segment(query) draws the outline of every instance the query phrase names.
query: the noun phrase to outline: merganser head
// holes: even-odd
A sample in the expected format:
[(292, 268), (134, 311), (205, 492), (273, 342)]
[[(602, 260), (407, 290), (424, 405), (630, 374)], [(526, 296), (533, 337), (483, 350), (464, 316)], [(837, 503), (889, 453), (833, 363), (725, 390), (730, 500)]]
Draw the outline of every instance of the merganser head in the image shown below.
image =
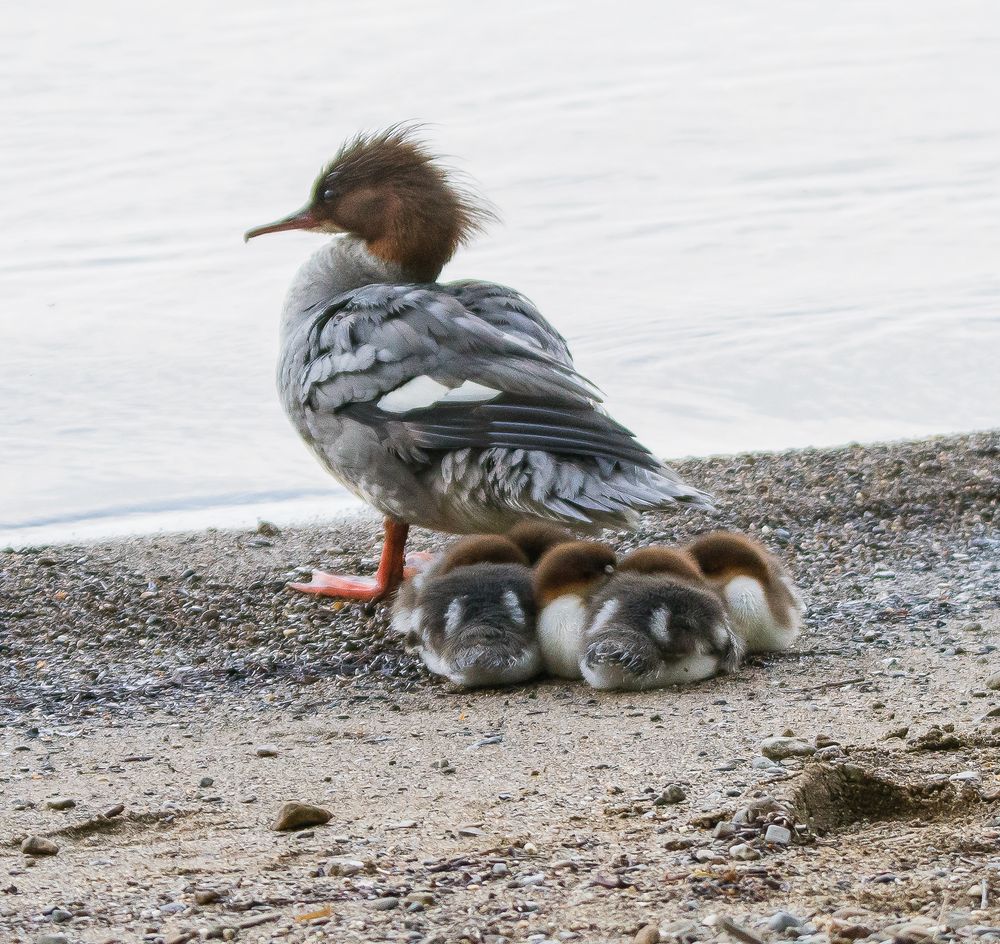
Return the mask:
[(349, 233), (364, 241), (369, 251), (384, 261), (398, 265), (407, 277), (419, 281), (433, 281), (457, 249), (497, 216), (492, 209), (456, 181), (455, 173), (440, 163), (415, 136), (414, 127), (397, 125), (379, 133), (361, 134), (346, 143), (316, 180), (309, 202), (300, 210), (279, 221), (247, 231), (246, 240), (262, 234), (298, 229), (330, 233)]
[(542, 557), (537, 566), (534, 577), (535, 595), (539, 605), (544, 607), (559, 597), (570, 594), (584, 596), (603, 584), (614, 571), (616, 562), (615, 553), (610, 547), (600, 542), (574, 541), (555, 546)]
[(628, 554), (619, 564), (619, 570), (643, 574), (668, 575), (700, 585), (705, 584), (705, 579), (697, 563), (686, 551), (663, 547), (651, 546), (636, 550)]
[(525, 520), (512, 527), (506, 534), (507, 539), (519, 547), (527, 557), (530, 564), (535, 565), (545, 553), (556, 545), (574, 541), (574, 537), (570, 531), (560, 526), (551, 523), (529, 520)]

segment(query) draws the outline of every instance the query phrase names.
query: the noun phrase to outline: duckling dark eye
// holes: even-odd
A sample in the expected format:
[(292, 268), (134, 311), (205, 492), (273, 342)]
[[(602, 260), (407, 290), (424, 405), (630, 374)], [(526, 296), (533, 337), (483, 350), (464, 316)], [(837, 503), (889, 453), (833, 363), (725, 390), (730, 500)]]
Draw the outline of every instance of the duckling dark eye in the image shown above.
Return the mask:
[(328, 202), (332, 200), (336, 195), (336, 191), (332, 189), (328, 189), (323, 192), (322, 196), (324, 200)]

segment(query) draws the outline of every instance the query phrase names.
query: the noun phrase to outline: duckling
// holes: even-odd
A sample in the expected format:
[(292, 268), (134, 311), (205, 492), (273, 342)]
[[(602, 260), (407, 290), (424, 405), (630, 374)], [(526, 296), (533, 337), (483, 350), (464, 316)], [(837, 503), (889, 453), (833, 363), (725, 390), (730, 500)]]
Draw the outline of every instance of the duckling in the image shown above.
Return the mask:
[(530, 564), (534, 566), (548, 550), (557, 545), (575, 540), (574, 535), (566, 528), (550, 523), (527, 519), (518, 523), (506, 532), (506, 537), (520, 548), (526, 555)]
[(723, 605), (701, 575), (693, 559), (681, 551), (652, 547), (636, 551), (622, 559), (615, 575), (589, 602), (587, 626), (583, 635), (582, 675), (593, 688), (611, 690), (639, 690), (698, 681), (738, 667), (743, 645), (731, 631)]
[(611, 548), (599, 542), (573, 541), (556, 545), (542, 556), (536, 568), (534, 580), (535, 598), (539, 609), (538, 638), (545, 667), (550, 674), (569, 679), (582, 678), (580, 660), (590, 597), (605, 583), (614, 571), (617, 556)]
[(729, 532), (711, 532), (696, 539), (687, 548), (710, 584), (715, 587), (727, 606), (734, 630), (741, 636), (750, 652), (780, 651), (789, 648), (799, 633), (804, 603), (791, 578), (778, 560), (760, 544), (745, 535)]
[(498, 686), (522, 682), (541, 672), (542, 665), (536, 632), (536, 609), (527, 555), (515, 544), (502, 536), (474, 535), (458, 541), (423, 572), (402, 585), (393, 608), (393, 627), (406, 637), (407, 646), (419, 653), (429, 671), (466, 687)]

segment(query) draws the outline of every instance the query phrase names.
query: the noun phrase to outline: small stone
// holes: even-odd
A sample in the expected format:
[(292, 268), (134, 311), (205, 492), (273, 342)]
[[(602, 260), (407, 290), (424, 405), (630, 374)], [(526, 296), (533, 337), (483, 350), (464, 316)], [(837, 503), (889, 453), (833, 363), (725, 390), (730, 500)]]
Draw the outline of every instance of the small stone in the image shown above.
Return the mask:
[(783, 768), (778, 764), (766, 757), (761, 756), (756, 758), (751, 761), (751, 767), (755, 769), (770, 771), (783, 770)]
[(45, 801), (45, 807), (50, 810), (61, 811), (72, 809), (77, 805), (74, 799), (63, 797), (57, 797)]
[(985, 683), (986, 687), (991, 690), (1000, 690), (1000, 672), (996, 672), (988, 677)]
[(778, 911), (768, 919), (766, 927), (773, 931), (780, 933), (791, 928), (799, 928), (804, 924), (803, 920), (788, 912), (784, 911)]
[(729, 853), (732, 858), (744, 861), (752, 861), (760, 858), (760, 854), (748, 844), (741, 843), (733, 846), (729, 849)]
[(887, 731), (883, 736), (882, 740), (899, 739), (905, 739), (909, 732), (909, 726), (900, 726)]
[(491, 871), (494, 876), (499, 877), (506, 876), (509, 872), (509, 868), (505, 863), (500, 862), (493, 864)]
[(412, 904), (418, 904), (425, 907), (435, 904), (435, 898), (433, 894), (424, 891), (408, 893), (405, 897), (405, 902)]
[(222, 897), (222, 893), (215, 889), (199, 889), (194, 892), (194, 899), (197, 905), (206, 905), (218, 902)]
[(374, 900), (369, 903), (371, 908), (378, 911), (386, 911), (394, 909), (399, 905), (399, 898), (392, 896), (386, 896)]
[(760, 751), (766, 757), (772, 760), (780, 760), (791, 757), (802, 756), (810, 756), (816, 752), (816, 748), (803, 739), (787, 736), (765, 738), (760, 745)]
[(515, 879), (513, 883), (513, 887), (520, 888), (535, 886), (543, 883), (545, 878), (544, 873), (532, 873), (534, 874), (522, 875)]
[(687, 798), (686, 793), (683, 788), (676, 784), (671, 784), (653, 800), (653, 806), (659, 806), (676, 804), (682, 802)]
[(332, 813), (324, 808), (308, 804), (293, 801), (285, 804), (279, 812), (272, 828), (276, 831), (284, 831), (300, 829), (327, 823), (332, 817)]
[(791, 833), (789, 829), (775, 824), (772, 824), (767, 827), (765, 834), (765, 841), (771, 843), (779, 845), (788, 845), (791, 841)]
[(69, 939), (65, 934), (59, 933), (45, 933), (36, 939), (36, 944), (69, 944)]
[(258, 745), (255, 751), (256, 756), (262, 758), (277, 757), (279, 753), (278, 749), (276, 746), (268, 744)]
[(47, 838), (33, 835), (25, 838), (21, 844), (20, 850), (24, 855), (37, 856), (52, 856), (57, 854), (59, 850), (59, 846)]
[(67, 923), (74, 917), (73, 913), (63, 908), (56, 907), (49, 914), (50, 919), (55, 923)]
[(324, 869), (326, 875), (331, 876), (348, 876), (360, 873), (366, 870), (367, 866), (365, 862), (361, 860), (348, 857), (334, 857), (326, 862)]
[(122, 804), (116, 804), (104, 811), (101, 815), (106, 819), (112, 819), (124, 813), (126, 807)]
[(722, 821), (717, 823), (713, 832), (713, 838), (720, 839), (724, 839), (732, 837), (736, 832), (736, 825), (730, 822)]
[(634, 939), (634, 944), (659, 944), (661, 937), (658, 927), (654, 925), (646, 925), (638, 931)]
[(199, 784), (199, 788), (203, 789), (212, 787), (214, 784), (214, 778), (207, 776), (200, 778)]

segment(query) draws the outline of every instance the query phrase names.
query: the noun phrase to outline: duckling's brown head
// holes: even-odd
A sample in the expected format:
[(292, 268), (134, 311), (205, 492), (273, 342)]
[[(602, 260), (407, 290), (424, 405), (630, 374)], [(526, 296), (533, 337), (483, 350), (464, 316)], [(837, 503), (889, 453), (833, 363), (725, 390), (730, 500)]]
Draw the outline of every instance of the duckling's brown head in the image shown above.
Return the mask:
[(545, 553), (556, 545), (573, 541), (574, 537), (570, 531), (558, 525), (546, 522), (525, 520), (512, 527), (506, 534), (507, 538), (523, 550), (532, 565), (538, 562)]
[(461, 567), (484, 563), (501, 564), (520, 564), (526, 566), (530, 563), (523, 550), (507, 538), (502, 536), (484, 534), (467, 536), (459, 540), (446, 551), (436, 572), (436, 576), (442, 576)]
[(277, 222), (247, 231), (246, 239), (267, 233), (296, 229), (333, 233), (350, 233), (362, 239), (370, 252), (387, 262), (399, 266), (404, 277), (419, 281), (433, 281), (457, 249), (497, 216), (492, 209), (457, 181), (455, 173), (442, 164), (417, 138), (413, 125), (395, 125), (381, 132), (360, 134), (345, 144), (315, 182), (311, 198), (304, 208)]
[(542, 557), (536, 568), (534, 580), (536, 600), (540, 606), (546, 606), (558, 597), (570, 594), (586, 595), (602, 584), (615, 569), (616, 555), (610, 547), (600, 542), (574, 541), (555, 546)]
[(665, 547), (651, 546), (633, 551), (624, 558), (619, 565), (620, 571), (647, 574), (672, 576), (691, 583), (704, 584), (704, 578), (696, 561), (685, 551)]
[(703, 575), (712, 581), (723, 581), (737, 575), (745, 575), (753, 578), (768, 587), (774, 580), (770, 555), (764, 547), (749, 537), (738, 532), (716, 531), (699, 536), (685, 549), (695, 561)]

